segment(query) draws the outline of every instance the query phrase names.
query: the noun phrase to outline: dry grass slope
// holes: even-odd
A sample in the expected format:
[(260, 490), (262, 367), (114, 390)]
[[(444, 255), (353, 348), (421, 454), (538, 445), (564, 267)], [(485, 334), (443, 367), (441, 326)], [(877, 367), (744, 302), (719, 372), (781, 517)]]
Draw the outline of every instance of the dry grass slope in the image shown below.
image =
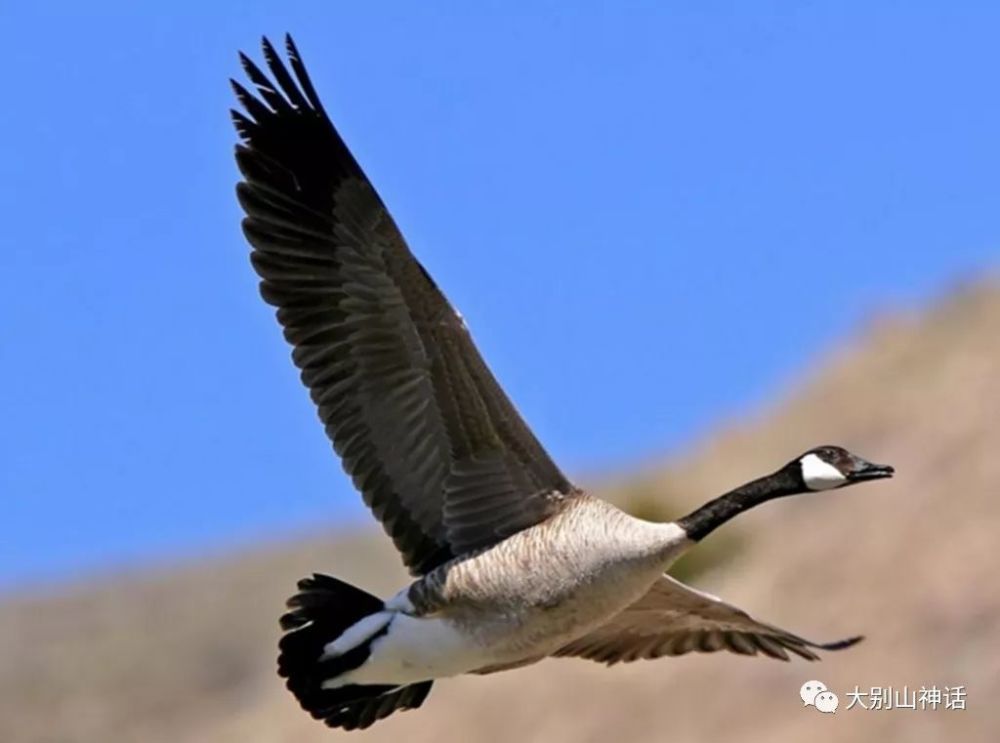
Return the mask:
[[(602, 741), (801, 740), (868, 739), (993, 741), (1000, 726), (1000, 635), (996, 529), (1000, 508), (1000, 288), (984, 285), (962, 289), (928, 314), (889, 318), (873, 325), (849, 346), (820, 361), (801, 387), (769, 412), (722, 431), (674, 463), (611, 485), (606, 491), (627, 501), (632, 494), (669, 493), (678, 511), (797, 454), (806, 445), (833, 441), (896, 466), (900, 475), (891, 483), (771, 504), (746, 515), (730, 528), (740, 559), (698, 581), (762, 618), (820, 640), (864, 632), (869, 641), (815, 665), (726, 656), (694, 656), (606, 669), (576, 660), (551, 661), (522, 671), (439, 683), (422, 710), (395, 716), (364, 733), (352, 734), (357, 741)], [(404, 580), (387, 540), (364, 535), (312, 539), (174, 570), (77, 585), (57, 595), (8, 598), (0, 607), (0, 739), (6, 743), (106, 743), (110, 741), (321, 742), (338, 736), (299, 712), (272, 672), (278, 608), (296, 579), (318, 567), (386, 592)], [(801, 707), (796, 690), (808, 678), (819, 677), (835, 692), (862, 686), (966, 685), (968, 711), (843, 711), (827, 717)]]

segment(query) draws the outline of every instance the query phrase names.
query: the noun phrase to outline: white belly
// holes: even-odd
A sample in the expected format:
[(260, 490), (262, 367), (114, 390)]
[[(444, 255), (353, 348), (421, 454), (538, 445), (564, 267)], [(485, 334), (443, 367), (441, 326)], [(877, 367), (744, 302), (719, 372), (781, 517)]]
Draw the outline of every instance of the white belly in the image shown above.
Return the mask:
[(388, 619), (387, 633), (372, 642), (370, 656), (361, 666), (325, 683), (323, 687), (332, 688), (349, 684), (377, 684), (400, 685), (466, 673), (494, 662), (486, 648), (467, 635), (458, 631), (450, 621), (439, 617), (421, 618), (391, 610), (379, 613)]

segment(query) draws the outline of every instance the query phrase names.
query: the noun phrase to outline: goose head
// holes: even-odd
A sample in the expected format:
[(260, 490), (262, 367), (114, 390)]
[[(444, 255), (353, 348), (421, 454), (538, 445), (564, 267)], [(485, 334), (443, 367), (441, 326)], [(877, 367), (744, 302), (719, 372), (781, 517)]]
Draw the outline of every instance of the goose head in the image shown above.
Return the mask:
[(748, 509), (772, 499), (805, 493), (835, 489), (862, 482), (891, 477), (895, 469), (888, 465), (874, 464), (838, 446), (825, 445), (813, 448), (791, 461), (775, 472), (744, 484), (714, 499), (677, 521), (688, 539), (698, 541), (730, 519)]
[(895, 471), (892, 466), (872, 463), (839, 446), (823, 445), (809, 450), (788, 465), (796, 470), (806, 491), (820, 491), (838, 488), (866, 481), (892, 477)]

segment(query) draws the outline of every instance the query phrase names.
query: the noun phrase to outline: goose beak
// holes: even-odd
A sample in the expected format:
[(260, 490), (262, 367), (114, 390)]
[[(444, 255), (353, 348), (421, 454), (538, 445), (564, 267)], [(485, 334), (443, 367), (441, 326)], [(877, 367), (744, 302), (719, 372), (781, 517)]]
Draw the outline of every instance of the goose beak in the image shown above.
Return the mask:
[(854, 457), (854, 469), (846, 476), (850, 482), (858, 482), (892, 477), (895, 471), (893, 467), (889, 465), (872, 463), (858, 457)]

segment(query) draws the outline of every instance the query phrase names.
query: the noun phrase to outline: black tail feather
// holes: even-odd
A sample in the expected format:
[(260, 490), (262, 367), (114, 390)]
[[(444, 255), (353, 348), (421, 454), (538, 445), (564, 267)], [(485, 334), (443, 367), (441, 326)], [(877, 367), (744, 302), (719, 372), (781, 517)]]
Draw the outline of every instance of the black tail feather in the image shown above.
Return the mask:
[(414, 709), (420, 707), (430, 691), (432, 684), (431, 680), (394, 689), (391, 693), (385, 693), (380, 696), (348, 704), (326, 718), (324, 722), (331, 727), (340, 727), (346, 730), (363, 729), (399, 710)]
[(287, 632), (279, 642), (278, 674), (287, 679), (286, 686), (295, 695), (301, 706), (315, 718), (325, 720), (327, 725), (351, 730), (364, 728), (398, 710), (420, 707), (429, 692), (432, 683), (428, 681), (402, 687), (387, 685), (349, 685), (323, 689), (323, 683), (358, 667), (369, 658), (371, 642), (387, 632), (385, 627), (361, 644), (338, 656), (323, 658), (324, 648), (358, 621), (383, 609), (385, 604), (376, 597), (335, 578), (318, 574), (298, 582), (299, 592), (287, 601), (290, 611), (281, 617), (281, 628)]
[[(376, 597), (341, 580), (325, 575), (316, 573), (311, 577), (302, 579), (296, 584), (300, 591), (287, 600), (286, 604), (290, 611), (281, 617), (281, 627), (286, 630), (295, 629), (309, 622), (318, 619), (328, 622), (338, 634), (364, 616), (379, 611), (384, 607), (384, 603)], [(337, 609), (336, 614), (327, 611)], [(340, 624), (339, 628), (334, 628), (333, 624)]]

